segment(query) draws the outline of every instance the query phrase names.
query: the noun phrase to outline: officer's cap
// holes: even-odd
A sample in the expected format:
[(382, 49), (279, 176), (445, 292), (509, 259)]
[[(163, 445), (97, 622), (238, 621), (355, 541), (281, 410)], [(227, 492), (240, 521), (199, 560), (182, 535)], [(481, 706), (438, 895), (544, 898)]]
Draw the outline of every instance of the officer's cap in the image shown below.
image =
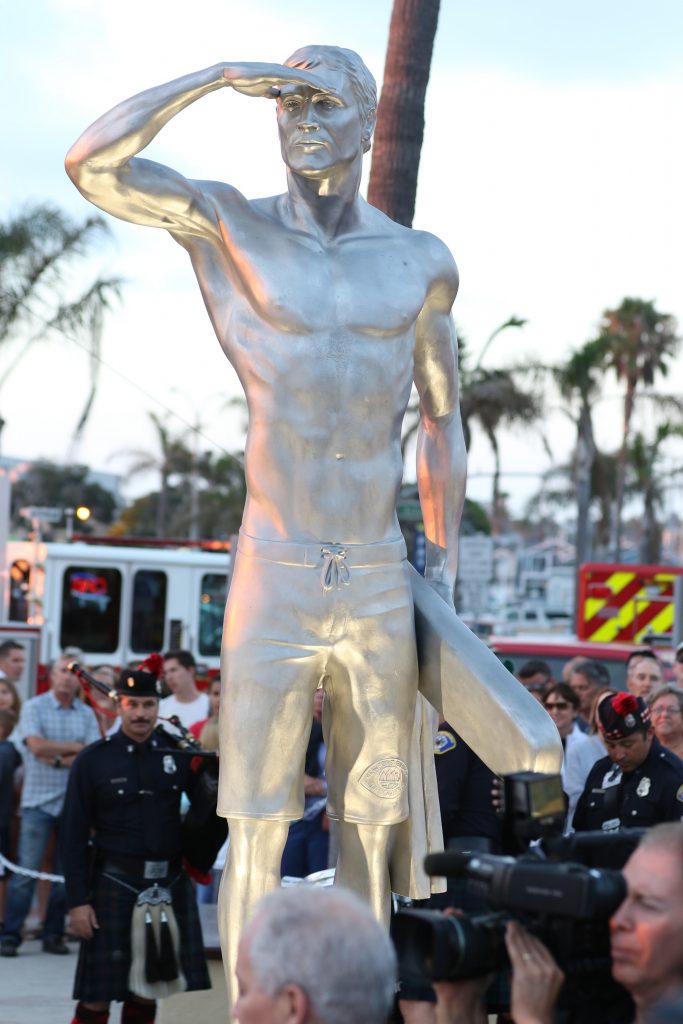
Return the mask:
[(650, 712), (643, 699), (628, 693), (619, 693), (605, 698), (599, 703), (597, 713), (599, 730), (605, 738), (611, 740), (619, 740), (636, 732), (648, 729), (650, 722)]
[(158, 677), (164, 661), (159, 654), (151, 654), (135, 669), (125, 669), (121, 673), (115, 687), (118, 696), (149, 697), (159, 698), (162, 694), (162, 687)]

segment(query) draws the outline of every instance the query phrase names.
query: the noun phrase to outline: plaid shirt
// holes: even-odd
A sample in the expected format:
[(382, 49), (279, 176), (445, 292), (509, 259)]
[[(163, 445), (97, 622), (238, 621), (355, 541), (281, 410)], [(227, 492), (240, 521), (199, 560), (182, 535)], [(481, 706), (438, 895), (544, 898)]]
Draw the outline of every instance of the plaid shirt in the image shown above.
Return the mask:
[(76, 741), (87, 745), (100, 739), (100, 734), (94, 712), (78, 699), (74, 699), (70, 707), (63, 706), (50, 691), (28, 701), (22, 710), (19, 729), (23, 739), (24, 777), (21, 801), (21, 807), (32, 808), (38, 807), (48, 814), (57, 816), (62, 812), (69, 771), (41, 761), (26, 747), (25, 737), (36, 736), (56, 742)]

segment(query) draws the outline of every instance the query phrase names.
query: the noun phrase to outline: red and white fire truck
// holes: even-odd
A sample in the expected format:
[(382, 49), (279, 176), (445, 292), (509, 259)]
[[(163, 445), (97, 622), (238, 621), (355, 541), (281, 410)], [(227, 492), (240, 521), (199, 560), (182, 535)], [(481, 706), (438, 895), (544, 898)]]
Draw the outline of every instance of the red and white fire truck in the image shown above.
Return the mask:
[(46, 664), (66, 649), (80, 649), (88, 665), (109, 664), (122, 667), (155, 651), (177, 648), (190, 649), (208, 676), (218, 671), (223, 617), (232, 565), (228, 542), (143, 541), (79, 538), (70, 543), (8, 542), (6, 578), (0, 639), (15, 638), (27, 648), (28, 664), (21, 688), (25, 697), (40, 690)]
[(670, 566), (641, 564), (587, 563), (580, 567), (577, 600), (577, 635), (579, 639), (592, 642), (608, 642), (641, 644), (649, 641), (665, 647), (673, 643), (675, 611), (674, 595), (676, 578), (683, 576), (683, 566)]

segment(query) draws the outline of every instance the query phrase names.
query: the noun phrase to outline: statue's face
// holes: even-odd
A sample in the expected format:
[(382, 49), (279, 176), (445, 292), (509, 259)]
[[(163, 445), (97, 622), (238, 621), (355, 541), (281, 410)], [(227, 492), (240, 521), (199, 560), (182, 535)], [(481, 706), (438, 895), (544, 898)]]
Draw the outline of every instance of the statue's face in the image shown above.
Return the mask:
[(325, 177), (332, 169), (354, 162), (362, 153), (362, 129), (360, 108), (350, 82), (342, 73), (317, 66), (315, 72), (334, 92), (321, 92), (309, 87), (292, 84), (283, 86), (278, 101), (278, 123), (283, 160), (292, 171), (310, 177)]

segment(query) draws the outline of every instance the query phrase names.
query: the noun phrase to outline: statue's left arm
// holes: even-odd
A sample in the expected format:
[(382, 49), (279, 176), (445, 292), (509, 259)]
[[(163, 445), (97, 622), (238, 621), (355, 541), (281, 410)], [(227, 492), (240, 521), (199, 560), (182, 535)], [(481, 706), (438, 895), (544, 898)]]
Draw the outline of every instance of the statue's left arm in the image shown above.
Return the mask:
[(459, 402), (457, 341), (451, 311), (458, 288), (458, 272), (450, 253), (436, 238), (425, 236), (427, 257), (424, 264), (430, 274), (428, 292), (416, 326), (414, 377), (420, 400), (420, 423), (417, 442), (417, 479), (426, 538), (426, 579), (448, 603), (453, 604), (453, 591), (457, 572), (458, 536), (465, 496), (466, 474), (466, 454)]

